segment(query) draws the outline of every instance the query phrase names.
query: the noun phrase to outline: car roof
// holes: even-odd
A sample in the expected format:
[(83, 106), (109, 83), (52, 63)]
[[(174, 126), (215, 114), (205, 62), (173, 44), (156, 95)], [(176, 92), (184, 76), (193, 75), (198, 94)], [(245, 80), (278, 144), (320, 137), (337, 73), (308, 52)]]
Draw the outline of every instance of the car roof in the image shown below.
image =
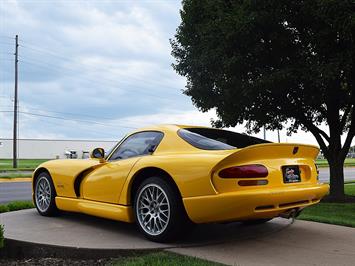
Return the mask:
[(145, 127), (140, 128), (135, 131), (134, 132), (134, 133), (144, 131), (153, 131), (172, 132), (176, 132), (180, 129), (185, 128), (211, 128), (209, 127), (202, 126), (188, 125), (170, 124), (160, 124), (156, 125), (153, 125)]

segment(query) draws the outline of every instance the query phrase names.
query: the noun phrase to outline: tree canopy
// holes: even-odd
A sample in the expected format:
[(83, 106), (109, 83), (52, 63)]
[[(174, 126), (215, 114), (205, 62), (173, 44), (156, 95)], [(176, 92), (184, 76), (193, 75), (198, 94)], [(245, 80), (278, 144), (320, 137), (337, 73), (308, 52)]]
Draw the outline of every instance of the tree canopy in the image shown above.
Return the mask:
[[(175, 38), (171, 40), (172, 54), (177, 61), (173, 66), (178, 73), (187, 78), (185, 94), (191, 97), (194, 104), (203, 112), (215, 108), (218, 118), (213, 125), (220, 127), (232, 127), (245, 122), (248, 130), (256, 132), (263, 126), (270, 130), (280, 129), (290, 124), (287, 130), (291, 133), (300, 129), (311, 132), (317, 140), (331, 167), (331, 192), (334, 197), (344, 196), (342, 165), (355, 134), (355, 118), (354, 114), (355, 94), (354, 90), (355, 84), (355, 2), (351, 0), (271, 0), (263, 1), (183, 0), (182, 4), (181, 23), (177, 30)], [(329, 132), (324, 131), (318, 127), (323, 123), (329, 126)], [(345, 143), (341, 142), (341, 134), (346, 134)]]

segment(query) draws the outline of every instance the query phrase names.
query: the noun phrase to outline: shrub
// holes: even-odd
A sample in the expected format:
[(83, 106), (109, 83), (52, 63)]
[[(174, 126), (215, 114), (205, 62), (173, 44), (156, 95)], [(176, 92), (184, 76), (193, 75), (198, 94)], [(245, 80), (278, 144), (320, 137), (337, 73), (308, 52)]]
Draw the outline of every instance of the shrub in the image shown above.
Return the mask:
[(8, 212), (9, 210), (7, 206), (8, 205), (0, 205), (0, 213)]
[(25, 209), (34, 208), (34, 206), (32, 202), (30, 201), (15, 201), (8, 204), (7, 205), (9, 211), (15, 211)]
[(8, 212), (11, 211), (15, 211), (25, 209), (34, 208), (34, 206), (32, 202), (30, 201), (15, 201), (7, 204), (1, 205), (0, 206), (0, 213)]
[(4, 233), (4, 229), (2, 225), (0, 225), (0, 250), (4, 245), (4, 239), (3, 235)]

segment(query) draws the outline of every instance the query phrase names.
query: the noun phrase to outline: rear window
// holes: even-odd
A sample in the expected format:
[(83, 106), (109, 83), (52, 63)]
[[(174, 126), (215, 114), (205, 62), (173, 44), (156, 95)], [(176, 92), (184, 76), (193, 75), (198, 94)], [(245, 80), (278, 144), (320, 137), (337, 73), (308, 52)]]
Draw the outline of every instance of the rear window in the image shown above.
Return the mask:
[(193, 146), (200, 149), (209, 150), (229, 150), (238, 148), (242, 148), (253, 145), (257, 144), (266, 143), (270, 143), (268, 141), (253, 137), (247, 135), (225, 130), (214, 129), (210, 128), (186, 128), (178, 130), (178, 135), (187, 142)]

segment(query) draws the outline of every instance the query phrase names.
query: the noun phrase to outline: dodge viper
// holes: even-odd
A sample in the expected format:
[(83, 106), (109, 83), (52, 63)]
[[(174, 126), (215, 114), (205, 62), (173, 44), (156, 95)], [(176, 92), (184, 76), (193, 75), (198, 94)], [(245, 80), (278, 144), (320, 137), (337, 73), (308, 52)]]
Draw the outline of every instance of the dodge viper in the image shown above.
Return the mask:
[(40, 165), (33, 173), (33, 200), (40, 215), (53, 216), (61, 210), (82, 213), (136, 224), (141, 232), (150, 240), (164, 242), (178, 237), (185, 227), (195, 223), (228, 222), (236, 221), (258, 223), (262, 223), (279, 216), (287, 218), (298, 215), (303, 208), (318, 203), (328, 192), (329, 186), (318, 181), (318, 172), (314, 161), (319, 151), (318, 147), (304, 144), (274, 143), (231, 131), (202, 127), (175, 125), (160, 125), (140, 129), (126, 136), (106, 155), (102, 148), (93, 149), (90, 159), (50, 160)]

